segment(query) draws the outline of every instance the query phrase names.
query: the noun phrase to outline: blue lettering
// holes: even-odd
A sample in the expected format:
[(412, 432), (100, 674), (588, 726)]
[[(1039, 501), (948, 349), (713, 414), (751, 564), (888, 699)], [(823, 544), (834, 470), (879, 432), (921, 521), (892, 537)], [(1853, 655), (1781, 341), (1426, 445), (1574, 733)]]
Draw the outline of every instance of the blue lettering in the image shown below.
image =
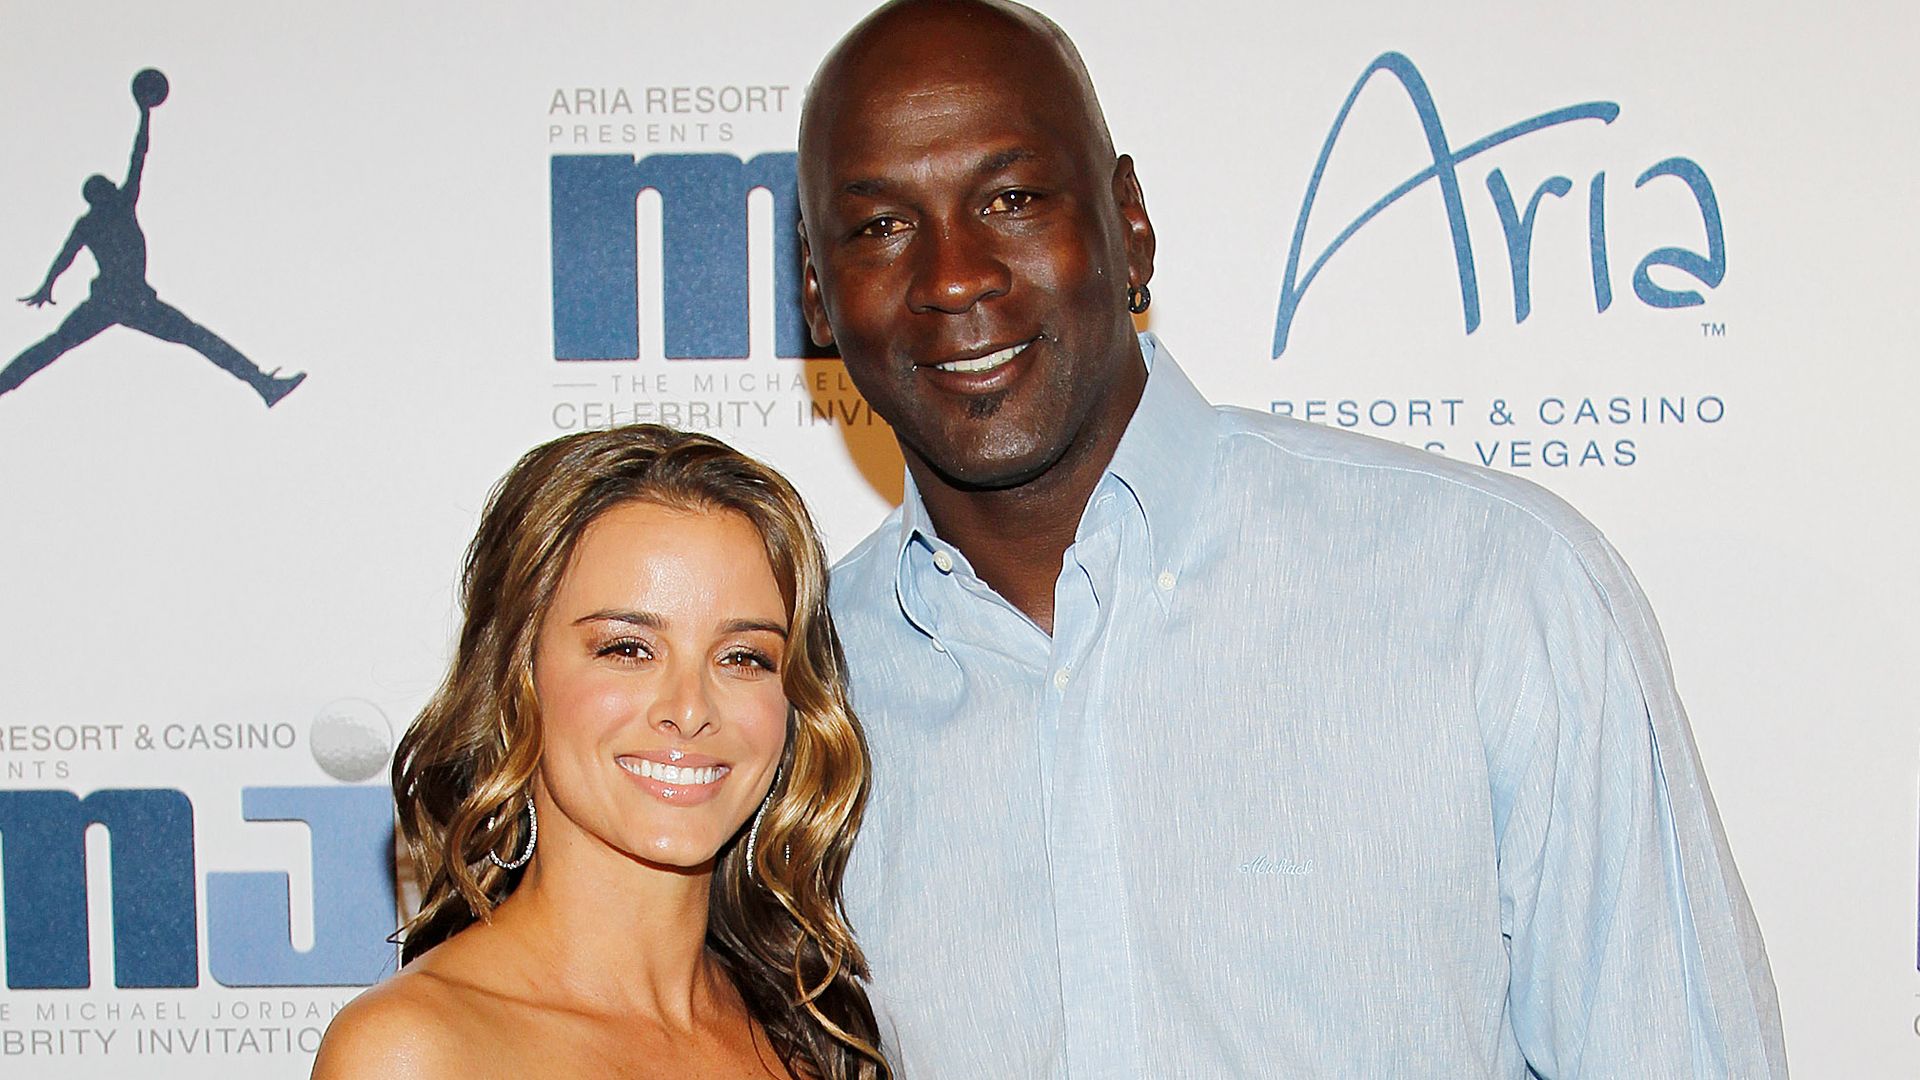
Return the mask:
[(1649, 268), (1655, 265), (1669, 266), (1691, 275), (1710, 289), (1722, 283), (1726, 268), (1726, 256), (1721, 218), (1712, 186), (1703, 170), (1688, 158), (1673, 157), (1651, 166), (1636, 181), (1636, 189), (1659, 176), (1676, 176), (1687, 184), (1696, 200), (1704, 222), (1709, 254), (1702, 256), (1695, 252), (1675, 247), (1660, 248), (1644, 257), (1636, 268), (1633, 280), (1635, 293), (1644, 303), (1657, 308), (1677, 308), (1702, 304), (1705, 300), (1699, 292), (1690, 290), (1670, 290), (1657, 285), (1650, 279)]
[(209, 969), (214, 979), (226, 986), (357, 986), (371, 984), (392, 967), (396, 953), (386, 939), (394, 924), (391, 794), (382, 786), (359, 787), (247, 788), (241, 792), (243, 817), (250, 821), (302, 821), (310, 827), (313, 865), (314, 946), (305, 953), (295, 951), (290, 940), (290, 877), (284, 872), (225, 872), (208, 874)]
[(1500, 218), (1508, 252), (1516, 324), (1524, 322), (1530, 313), (1530, 250), (1536, 214), (1542, 196), (1549, 193), (1562, 198), (1571, 191), (1571, 179), (1559, 176), (1550, 177), (1533, 192), (1523, 215), (1516, 213), (1516, 206), (1503, 173), (1497, 167), (1488, 176), (1487, 185)]
[(1589, 186), (1589, 224), (1590, 262), (1596, 309), (1596, 313), (1604, 313), (1612, 304), (1612, 293), (1605, 228), (1605, 175), (1602, 171), (1594, 176)]
[(198, 985), (192, 804), (182, 792), (165, 789), (108, 789), (80, 798), (71, 792), (47, 790), (0, 791), (0, 875), (3, 879), (8, 986), (12, 989), (74, 989), (90, 987), (85, 832), (91, 824), (106, 826), (110, 837), (115, 985), (124, 988), (192, 987)]
[[(1609, 124), (1620, 115), (1615, 102), (1593, 101), (1541, 113), (1460, 147), (1452, 147), (1428, 87), (1412, 61), (1398, 52), (1388, 52), (1375, 59), (1355, 82), (1327, 134), (1304, 195), (1290, 245), (1276, 317), (1273, 357), (1283, 355), (1303, 296), (1332, 256), (1358, 231), (1393, 203), (1432, 180), (1438, 185), (1452, 243), (1466, 333), (1473, 334), (1482, 321), (1477, 271), (1460, 190), (1458, 169), (1462, 162), (1521, 136), (1577, 120), (1596, 119)], [(1322, 180), (1351, 111), (1371, 78), (1380, 71), (1394, 76), (1406, 94), (1423, 132), (1430, 164), (1393, 188), (1340, 230), (1302, 272), (1304, 241)], [(1726, 272), (1725, 236), (1714, 190), (1704, 171), (1690, 159), (1673, 156), (1649, 168), (1636, 180), (1636, 189), (1663, 175), (1685, 181), (1695, 198), (1706, 233), (1707, 254), (1677, 247), (1660, 247), (1641, 260), (1633, 276), (1634, 293), (1643, 303), (1656, 308), (1688, 307), (1705, 302), (1699, 290), (1667, 288), (1654, 283), (1648, 270), (1656, 266), (1672, 267), (1715, 289)], [(1572, 192), (1572, 179), (1553, 175), (1533, 191), (1522, 211), (1500, 169), (1487, 175), (1487, 188), (1502, 225), (1513, 287), (1516, 324), (1530, 315), (1530, 255), (1536, 212), (1544, 194), (1564, 197)], [(1596, 312), (1607, 312), (1613, 300), (1606, 233), (1605, 172), (1593, 175), (1588, 192), (1589, 259)]]
[(761, 153), (748, 162), (729, 154), (658, 154), (638, 159), (625, 155), (555, 155), (551, 161), (551, 249), (555, 359), (564, 360), (633, 360), (639, 356), (636, 199), (643, 190), (659, 191), (662, 202), (663, 343), (665, 355), (674, 359), (747, 357), (750, 351), (747, 199), (751, 190), (762, 187), (772, 194), (776, 354), (782, 357), (804, 356), (807, 342), (800, 304), (800, 261), (795, 153)]
[[(194, 809), (186, 794), (172, 789), (109, 789), (85, 797), (59, 790), (0, 791), (0, 880), (9, 989), (82, 989), (91, 986), (85, 834), (92, 824), (107, 828), (110, 844), (115, 985), (124, 988), (187, 988), (199, 985), (200, 957), (197, 938)], [(251, 788), (241, 791), (242, 812), (248, 821), (304, 821), (312, 832), (314, 947), (296, 952), (291, 943), (289, 874), (281, 873), (210, 873), (207, 881), (208, 967), (215, 980), (230, 986), (357, 986), (370, 984), (391, 967), (396, 954), (386, 939), (394, 925), (391, 797), (384, 787)]]
[[(1277, 313), (1273, 357), (1283, 355), (1293, 319), (1306, 290), (1331, 256), (1362, 227), (1396, 201), (1432, 180), (1439, 184), (1451, 234), (1467, 333), (1472, 333), (1481, 321), (1475, 266), (1457, 174), (1457, 165), (1494, 147), (1539, 130), (1582, 119), (1597, 119), (1610, 124), (1620, 112), (1617, 103), (1589, 102), (1538, 114), (1457, 149), (1451, 148), (1432, 97), (1414, 62), (1398, 52), (1388, 52), (1375, 59), (1357, 80), (1338, 113), (1313, 170), (1293, 235)], [(1388, 192), (1339, 232), (1302, 275), (1299, 271), (1303, 243), (1318, 189), (1349, 113), (1371, 77), (1382, 70), (1394, 76), (1406, 91), (1423, 131), (1432, 163)]]

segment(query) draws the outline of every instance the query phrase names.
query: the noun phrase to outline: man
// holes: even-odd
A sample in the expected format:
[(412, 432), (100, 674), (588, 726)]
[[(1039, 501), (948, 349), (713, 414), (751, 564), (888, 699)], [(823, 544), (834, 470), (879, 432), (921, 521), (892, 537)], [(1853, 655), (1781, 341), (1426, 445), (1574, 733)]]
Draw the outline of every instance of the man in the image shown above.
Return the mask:
[(77, 220), (37, 291), (21, 300), (34, 308), (53, 303), (53, 286), (84, 248), (91, 251), (99, 271), (84, 299), (52, 334), (31, 346), (0, 370), (0, 395), (10, 391), (72, 349), (114, 325), (127, 326), (168, 342), (185, 344), (250, 386), (270, 409), (305, 380), (304, 372), (285, 376), (263, 371), (226, 341), (159, 298), (147, 279), (147, 242), (136, 213), (153, 109), (166, 100), (167, 82), (158, 70), (148, 69), (135, 76), (134, 94), (141, 113), (127, 176), (119, 187), (103, 175), (90, 176), (81, 190), (91, 209)]
[(1130, 159), (1115, 154), (1084, 68), (1063, 33), (1033, 12), (1003, 3), (910, 0), (885, 7), (850, 32), (819, 69), (802, 116), (799, 165), (809, 325), (898, 435), (910, 481), (903, 506), (836, 571), (834, 605), (874, 755), (875, 789), (847, 890), (906, 1075), (1020, 1077), (1748, 1077), (1785, 1075), (1774, 993), (1755, 923), (1726, 849), (1653, 623), (1627, 570), (1588, 523), (1532, 485), (1395, 445), (1204, 402), (1155, 338), (1133, 335), (1129, 310), (1146, 306), (1156, 241)]

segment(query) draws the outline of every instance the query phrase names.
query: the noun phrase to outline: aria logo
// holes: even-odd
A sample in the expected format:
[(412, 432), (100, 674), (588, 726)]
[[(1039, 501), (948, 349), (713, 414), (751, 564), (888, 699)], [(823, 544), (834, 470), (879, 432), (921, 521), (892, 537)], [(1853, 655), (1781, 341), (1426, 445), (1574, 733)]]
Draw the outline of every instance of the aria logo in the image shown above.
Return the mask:
[[(1272, 356), (1277, 359), (1286, 349), (1291, 327), (1305, 292), (1336, 251), (1369, 222), (1399, 199), (1433, 181), (1439, 186), (1452, 241), (1466, 333), (1472, 334), (1481, 323), (1479, 288), (1458, 173), (1459, 165), (1490, 149), (1539, 131), (1584, 119), (1611, 124), (1621, 109), (1613, 102), (1589, 102), (1544, 112), (1456, 148), (1450, 143), (1431, 93), (1414, 63), (1401, 53), (1388, 52), (1375, 59), (1357, 80), (1333, 122), (1308, 184), (1292, 239), (1278, 306)], [(1401, 182), (1346, 225), (1301, 275), (1299, 271), (1304, 238), (1323, 176), (1350, 112), (1367, 83), (1379, 71), (1392, 75), (1407, 93), (1425, 138), (1432, 163)], [(1685, 157), (1671, 157), (1647, 167), (1634, 182), (1636, 189), (1665, 176), (1683, 181), (1696, 201), (1708, 249), (1705, 255), (1680, 247), (1661, 247), (1641, 258), (1632, 277), (1633, 292), (1644, 304), (1656, 308), (1681, 308), (1705, 303), (1700, 291), (1666, 288), (1652, 281), (1649, 268), (1662, 266), (1687, 274), (1709, 289), (1719, 286), (1727, 269), (1721, 218), (1712, 186), (1700, 165)], [(1501, 223), (1507, 251), (1516, 325), (1530, 316), (1530, 258), (1535, 218), (1545, 194), (1561, 198), (1572, 192), (1572, 179), (1552, 175), (1533, 190), (1521, 212), (1505, 175), (1497, 167), (1486, 176), (1486, 186)], [(1589, 179), (1587, 207), (1591, 280), (1596, 313), (1604, 313), (1614, 301), (1606, 231), (1606, 175), (1603, 170)]]
[(152, 112), (169, 97), (169, 82), (160, 71), (150, 68), (137, 72), (130, 88), (141, 113), (127, 176), (119, 186), (101, 174), (88, 177), (81, 190), (90, 208), (77, 220), (38, 289), (21, 301), (35, 308), (55, 303), (52, 288), (83, 248), (90, 251), (99, 271), (87, 296), (50, 335), (18, 355), (0, 371), (0, 395), (10, 391), (72, 349), (115, 325), (130, 327), (164, 341), (186, 345), (250, 386), (270, 408), (303, 382), (305, 373), (264, 372), (233, 346), (161, 299), (147, 280), (147, 240), (135, 213), (148, 150)]

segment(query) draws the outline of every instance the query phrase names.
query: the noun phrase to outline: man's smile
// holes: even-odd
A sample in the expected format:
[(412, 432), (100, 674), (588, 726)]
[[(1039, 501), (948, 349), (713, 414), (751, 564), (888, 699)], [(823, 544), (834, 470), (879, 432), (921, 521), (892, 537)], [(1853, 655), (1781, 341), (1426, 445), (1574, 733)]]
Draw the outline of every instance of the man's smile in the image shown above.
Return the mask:
[(975, 373), (990, 371), (1007, 363), (1022, 353), (1039, 338), (1032, 339), (992, 351), (978, 356), (958, 359), (932, 365), (937, 370), (950, 372)]

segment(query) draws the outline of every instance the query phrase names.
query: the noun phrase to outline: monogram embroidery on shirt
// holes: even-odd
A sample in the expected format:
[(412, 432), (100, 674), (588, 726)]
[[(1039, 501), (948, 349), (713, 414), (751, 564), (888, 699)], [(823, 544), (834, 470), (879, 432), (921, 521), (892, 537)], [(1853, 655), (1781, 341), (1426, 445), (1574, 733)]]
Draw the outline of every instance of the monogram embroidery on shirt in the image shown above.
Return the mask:
[(1243, 874), (1260, 876), (1271, 875), (1304, 876), (1314, 873), (1314, 865), (1311, 859), (1302, 862), (1287, 858), (1277, 859), (1262, 855), (1251, 858), (1238, 865), (1237, 869)]

